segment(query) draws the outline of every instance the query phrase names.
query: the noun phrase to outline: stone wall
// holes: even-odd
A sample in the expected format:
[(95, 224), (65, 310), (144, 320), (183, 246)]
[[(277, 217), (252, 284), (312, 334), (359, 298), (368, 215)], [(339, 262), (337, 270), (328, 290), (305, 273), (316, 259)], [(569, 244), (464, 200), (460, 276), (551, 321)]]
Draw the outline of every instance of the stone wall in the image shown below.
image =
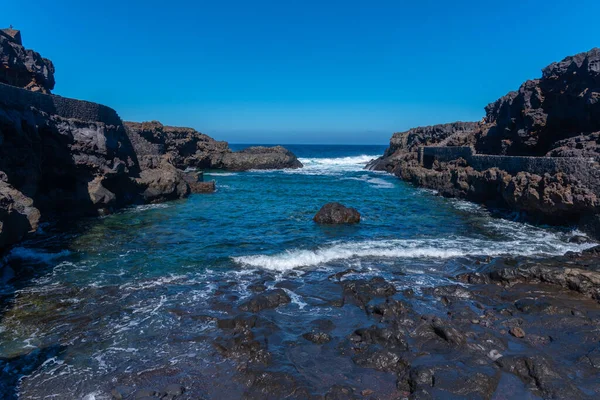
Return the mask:
[(0, 104), (19, 109), (25, 109), (32, 107), (51, 115), (57, 115), (64, 118), (86, 121), (95, 121), (102, 122), (108, 125), (119, 125), (123, 123), (115, 110), (100, 104), (58, 96), (33, 92), (20, 88), (0, 83)]
[(474, 149), (470, 147), (424, 147), (419, 152), (421, 165), (430, 169), (434, 161), (446, 162), (462, 158), (466, 160), (469, 165), (476, 170), (481, 171), (491, 168), (497, 168), (514, 175), (522, 171), (540, 175), (562, 172), (574, 176), (597, 194), (600, 194), (600, 168), (594, 158), (574, 157), (540, 157), (518, 156), (507, 156), (476, 154)]
[(442, 162), (446, 162), (462, 158), (469, 160), (475, 153), (474, 149), (470, 147), (422, 147), (419, 152), (419, 163), (427, 168), (430, 168), (435, 160)]

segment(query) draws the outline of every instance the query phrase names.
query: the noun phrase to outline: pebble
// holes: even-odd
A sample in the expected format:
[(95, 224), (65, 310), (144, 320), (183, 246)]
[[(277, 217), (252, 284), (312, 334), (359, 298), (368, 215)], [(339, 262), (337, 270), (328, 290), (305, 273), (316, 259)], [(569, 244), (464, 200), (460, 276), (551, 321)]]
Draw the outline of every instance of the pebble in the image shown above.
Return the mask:
[(514, 327), (510, 329), (509, 333), (515, 337), (520, 338), (526, 337), (525, 336), (525, 332), (522, 328), (518, 327)]

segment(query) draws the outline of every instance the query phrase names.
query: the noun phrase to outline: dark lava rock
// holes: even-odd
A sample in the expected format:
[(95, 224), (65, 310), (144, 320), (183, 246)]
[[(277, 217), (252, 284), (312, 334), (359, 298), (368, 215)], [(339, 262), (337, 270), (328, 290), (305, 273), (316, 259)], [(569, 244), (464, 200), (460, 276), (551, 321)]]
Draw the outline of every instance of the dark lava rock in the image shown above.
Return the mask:
[(370, 348), (370, 349), (353, 357), (353, 361), (358, 365), (362, 367), (375, 369), (381, 371), (388, 372), (390, 371), (398, 373), (407, 369), (409, 365), (406, 361), (401, 358), (397, 353), (387, 350), (381, 350)]
[(265, 309), (272, 309), (284, 304), (290, 303), (291, 299), (283, 289), (276, 289), (261, 293), (254, 296), (249, 300), (243, 303), (238, 308), (243, 311), (249, 311), (255, 313)]
[(570, 243), (581, 244), (588, 243), (591, 241), (588, 237), (579, 235), (577, 235), (570, 238), (569, 238), (568, 242)]
[(556, 370), (552, 363), (543, 356), (539, 355), (533, 356), (525, 356), (515, 355), (501, 357), (496, 362), (502, 370), (512, 373), (521, 379), (524, 383), (532, 386), (545, 398), (584, 398), (583, 393), (563, 377), (567, 375), (562, 371)]
[(392, 299), (388, 297), (385, 302), (381, 303), (375, 305), (370, 308), (370, 313), (374, 316), (379, 317), (383, 320), (387, 320), (388, 321), (396, 319), (403, 319), (408, 316), (412, 309), (407, 303), (398, 300)]
[(221, 329), (231, 329), (240, 330), (251, 329), (255, 327), (259, 324), (258, 316), (254, 315), (242, 314), (243, 315), (238, 315), (233, 318), (225, 319), (221, 319), (217, 320), (217, 326)]
[(253, 283), (249, 285), (248, 286), (248, 290), (253, 291), (251, 292), (257, 293), (264, 292), (267, 288), (267, 287), (264, 283), (260, 282), (256, 282), (258, 283)]
[[(600, 271), (566, 266), (563, 264), (556, 264), (551, 262), (545, 264), (541, 263), (530, 263), (509, 268), (493, 268), (487, 273), (492, 281), (511, 284), (519, 282), (536, 283), (543, 282), (558, 285), (570, 290), (573, 290), (600, 301)], [(585, 253), (584, 251), (584, 255), (594, 255), (591, 252)]]
[(384, 155), (370, 164), (369, 168), (388, 171), (416, 185), (433, 189), (447, 197), (460, 197), (476, 202), (525, 212), (539, 220), (554, 224), (570, 224), (579, 223), (582, 229), (600, 238), (600, 223), (597, 167), (589, 166), (591, 179), (580, 179), (583, 174), (568, 174), (563, 171), (548, 169), (547, 174), (533, 175), (525, 164), (522, 171), (507, 172), (494, 167), (481, 171), (470, 167), (467, 161), (461, 158), (447, 162), (419, 160), (419, 146), (472, 146), (478, 154), (517, 156), (585, 157), (596, 158), (600, 155), (600, 50), (595, 48), (589, 51), (568, 57), (543, 69), (542, 78), (525, 82), (517, 91), (512, 92), (485, 107), (486, 116), (482, 122), (468, 123), (461, 122), (417, 128), (394, 134)]
[(230, 149), (227, 142), (216, 140), (191, 128), (166, 126), (156, 121), (142, 123), (132, 122), (124, 122), (127, 130), (136, 148), (138, 155), (143, 156), (145, 163), (152, 163), (157, 156), (167, 154), (174, 166), (180, 169), (193, 168), (243, 171), (251, 169), (268, 169), (301, 168), (302, 165), (294, 154), (281, 146), (271, 147), (251, 147), (242, 151), (234, 152)]
[(406, 339), (406, 335), (403, 329), (397, 325), (395, 325), (380, 327), (374, 325), (368, 328), (363, 328), (356, 330), (350, 338), (353, 342), (362, 342), (366, 344), (374, 344), (383, 346), (386, 348), (400, 351), (404, 351), (408, 350), (408, 344)]
[(22, 45), (19, 31), (10, 30), (0, 30), (0, 83), (3, 83), (33, 91), (44, 93), (49, 93), (53, 89), (55, 84), (54, 75), (55, 70), (53, 63), (49, 60), (44, 58), (38, 53), (32, 50), (25, 49)]
[(323, 344), (327, 343), (331, 341), (331, 337), (329, 334), (322, 332), (316, 332), (312, 331), (314, 332), (308, 332), (303, 334), (302, 336), (303, 338), (316, 344)]
[(251, 169), (292, 169), (303, 168), (302, 164), (293, 153), (281, 146), (269, 147), (255, 146), (257, 147), (250, 147), (241, 151), (226, 153), (221, 160), (220, 168), (235, 171), (243, 171)]
[(301, 387), (295, 378), (291, 375), (286, 373), (255, 370), (249, 370), (245, 372), (244, 383), (248, 388), (244, 394), (243, 398), (260, 400), (267, 399), (281, 399), (286, 398), (307, 399), (311, 398), (310, 394), (305, 388)]
[(349, 295), (357, 301), (362, 307), (366, 307), (373, 297), (388, 297), (393, 295), (397, 292), (395, 286), (384, 279), (380, 277), (375, 277), (370, 280), (359, 280), (343, 281), (342, 283), (343, 289), (345, 294)]
[(316, 223), (325, 224), (345, 224), (360, 223), (360, 213), (355, 209), (346, 207), (341, 204), (336, 202), (332, 202), (324, 205), (316, 214), (313, 219)]
[(29, 233), (33, 233), (37, 230), (41, 214), (38, 209), (33, 206), (33, 200), (14, 188), (4, 181), (0, 180), (0, 249), (21, 240)]

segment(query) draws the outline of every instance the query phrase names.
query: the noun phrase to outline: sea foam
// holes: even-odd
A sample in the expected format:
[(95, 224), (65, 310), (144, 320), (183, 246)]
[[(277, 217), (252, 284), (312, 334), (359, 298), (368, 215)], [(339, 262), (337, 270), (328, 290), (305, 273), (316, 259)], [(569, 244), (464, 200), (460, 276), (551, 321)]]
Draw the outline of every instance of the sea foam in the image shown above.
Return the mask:
[(303, 168), (286, 170), (284, 172), (291, 174), (318, 175), (340, 175), (347, 172), (362, 171), (368, 162), (380, 156), (377, 155), (369, 155), (363, 154), (363, 155), (343, 157), (333, 158), (299, 158), (299, 160), (304, 166)]
[(285, 271), (302, 267), (312, 267), (333, 262), (360, 259), (413, 259), (417, 258), (430, 259), (444, 259), (469, 256), (499, 256), (503, 255), (542, 256), (562, 255), (568, 251), (580, 251), (590, 247), (595, 244), (573, 244), (562, 241), (557, 235), (545, 232), (529, 237), (524, 234), (507, 241), (497, 241), (464, 237), (429, 239), (374, 240), (354, 242), (339, 242), (330, 244), (314, 249), (293, 249), (275, 254), (263, 254), (233, 257), (235, 262), (245, 267), (257, 267), (277, 271)]

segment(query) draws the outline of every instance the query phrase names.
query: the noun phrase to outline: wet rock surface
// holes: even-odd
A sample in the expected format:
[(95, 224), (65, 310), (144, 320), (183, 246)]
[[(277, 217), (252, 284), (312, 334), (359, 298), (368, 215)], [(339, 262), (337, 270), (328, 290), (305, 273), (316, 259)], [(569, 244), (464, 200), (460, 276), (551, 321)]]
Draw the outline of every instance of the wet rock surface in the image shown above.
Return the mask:
[[(349, 398), (395, 399), (402, 398), (522, 398), (593, 399), (600, 393), (600, 383), (597, 378), (600, 365), (600, 303), (594, 297), (600, 282), (592, 279), (580, 287), (557, 278), (576, 268), (591, 275), (600, 269), (594, 248), (584, 253), (546, 259), (506, 258), (461, 260), (473, 268), (473, 272), (447, 275), (445, 283), (432, 286), (407, 286), (401, 273), (373, 276), (368, 266), (342, 269), (333, 274), (316, 271), (282, 274), (256, 270), (243, 281), (220, 279), (211, 294), (195, 307), (174, 308), (170, 311), (176, 334), (168, 342), (178, 350), (170, 356), (171, 362), (159, 362), (133, 374), (115, 371), (104, 387), (95, 389), (116, 399), (158, 398), (181, 399), (244, 398), (344, 399)], [(36, 394), (35, 380), (27, 380), (22, 389), (26, 393)], [(497, 272), (510, 268), (518, 273), (497, 278)], [(16, 365), (15, 360), (0, 360), (4, 364)], [(192, 334), (199, 325), (204, 328)], [(552, 269), (553, 273), (539, 273)]]
[(323, 224), (352, 224), (360, 222), (360, 213), (356, 209), (348, 207), (336, 202), (332, 202), (324, 205), (316, 214), (313, 219), (316, 223)]

